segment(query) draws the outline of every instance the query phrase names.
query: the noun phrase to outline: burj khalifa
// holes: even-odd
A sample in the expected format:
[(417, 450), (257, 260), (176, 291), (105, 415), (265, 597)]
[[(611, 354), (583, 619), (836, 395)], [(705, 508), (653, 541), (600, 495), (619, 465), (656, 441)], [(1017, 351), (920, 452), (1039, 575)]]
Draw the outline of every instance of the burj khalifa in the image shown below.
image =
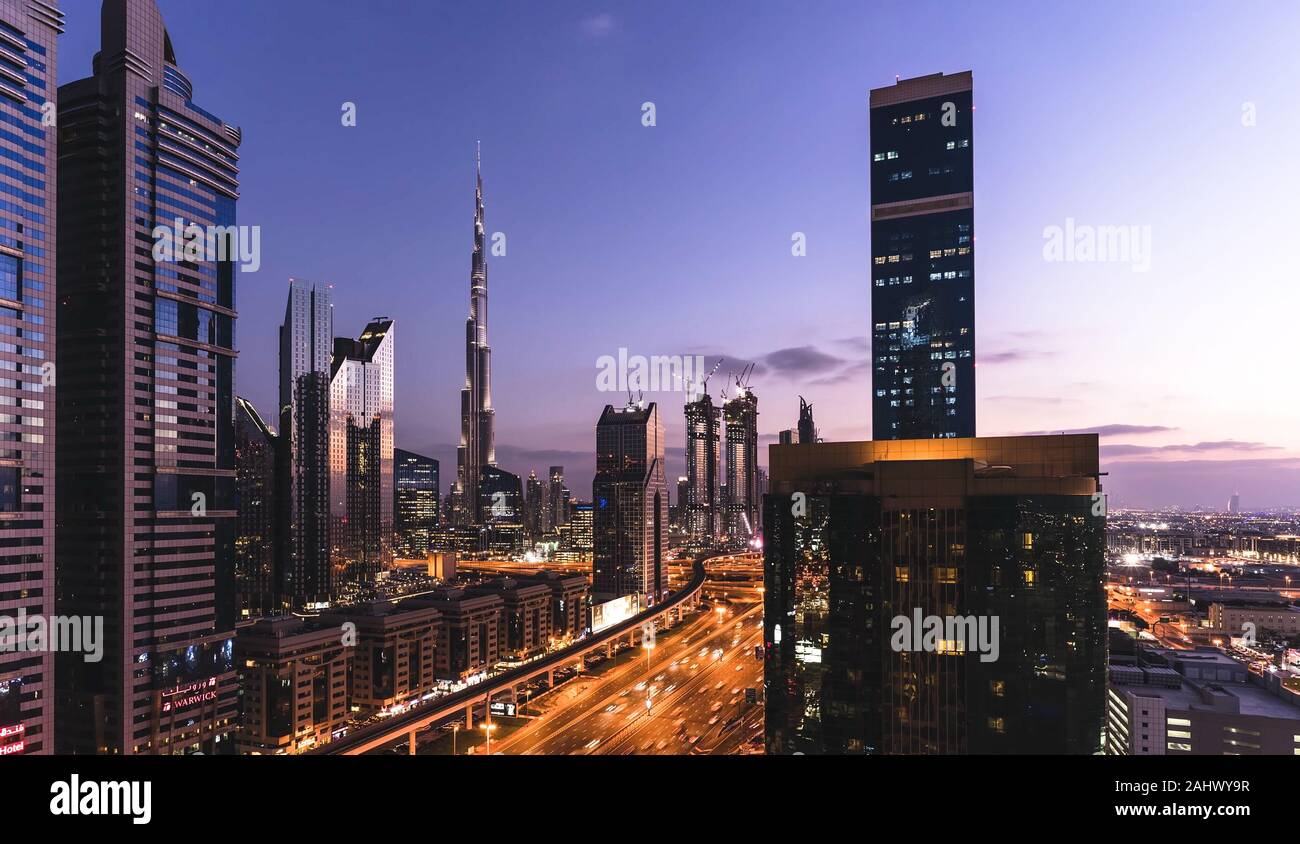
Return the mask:
[(461, 428), (456, 486), (458, 509), (457, 518), (463, 523), (482, 523), (479, 491), (481, 474), (485, 467), (496, 465), (494, 443), (494, 413), (491, 396), (491, 355), (487, 332), (487, 272), (481, 152), (477, 155), (477, 181), (473, 255), (471, 269), (470, 310), (466, 326), (466, 381), (461, 393)]

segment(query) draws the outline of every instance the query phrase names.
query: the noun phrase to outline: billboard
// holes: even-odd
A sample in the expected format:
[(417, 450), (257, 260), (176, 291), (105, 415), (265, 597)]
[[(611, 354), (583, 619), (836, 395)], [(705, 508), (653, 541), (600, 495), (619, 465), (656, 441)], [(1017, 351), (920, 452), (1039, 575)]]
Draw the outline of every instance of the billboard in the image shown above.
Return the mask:
[(593, 634), (627, 620), (640, 613), (643, 608), (643, 600), (641, 595), (635, 594), (621, 597), (601, 604), (593, 605), (591, 609), (591, 630)]

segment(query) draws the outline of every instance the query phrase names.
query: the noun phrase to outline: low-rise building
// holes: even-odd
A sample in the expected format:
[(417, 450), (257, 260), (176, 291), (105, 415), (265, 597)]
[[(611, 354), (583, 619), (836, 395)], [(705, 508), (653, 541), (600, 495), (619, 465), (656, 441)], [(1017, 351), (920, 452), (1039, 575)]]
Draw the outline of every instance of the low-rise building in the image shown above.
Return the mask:
[(580, 574), (565, 574), (549, 570), (543, 570), (535, 574), (517, 576), (519, 581), (546, 584), (551, 591), (551, 636), (555, 639), (578, 639), (586, 630), (586, 608), (590, 586), (589, 578)]
[(355, 635), (355, 649), (349, 686), (351, 709), (362, 712), (380, 710), (421, 696), (434, 690), (436, 686), (435, 662), (438, 641), (441, 631), (441, 614), (437, 608), (406, 602), (375, 601), (359, 604), (336, 607), (322, 614), (321, 620), (341, 630), (346, 623), (356, 627), (344, 629), (346, 633)]
[(502, 596), (488, 593), (471, 594), (464, 588), (446, 586), (435, 590), (429, 594), (410, 599), (407, 603), (436, 608), (441, 615), (435, 670), (438, 678), (455, 682), (489, 670), (500, 658), (500, 632), (504, 603)]
[(1300, 634), (1300, 608), (1287, 605), (1232, 605), (1220, 603), (1212, 603), (1209, 609), (1209, 623), (1212, 628), (1223, 631), (1233, 636), (1240, 636), (1251, 631), (1257, 637), (1266, 630), (1289, 636)]
[(289, 617), (261, 620), (239, 628), (234, 644), (235, 658), (242, 694), (241, 726), (235, 738), (239, 753), (257, 755), (281, 755), (298, 753), (328, 741), (349, 719), (348, 676), (354, 650), (344, 644), (339, 626)]
[(1111, 755), (1300, 755), (1300, 696), (1254, 676), (1245, 666), (1216, 649), (1177, 651), (1137, 646), (1135, 656), (1112, 656), (1108, 681), (1106, 754)]
[(546, 583), (535, 583), (509, 578), (500, 578), (469, 588), (468, 593), (476, 595), (484, 594), (501, 596), (503, 604), (498, 635), (502, 659), (522, 659), (545, 651), (550, 641), (552, 625), (551, 588)]

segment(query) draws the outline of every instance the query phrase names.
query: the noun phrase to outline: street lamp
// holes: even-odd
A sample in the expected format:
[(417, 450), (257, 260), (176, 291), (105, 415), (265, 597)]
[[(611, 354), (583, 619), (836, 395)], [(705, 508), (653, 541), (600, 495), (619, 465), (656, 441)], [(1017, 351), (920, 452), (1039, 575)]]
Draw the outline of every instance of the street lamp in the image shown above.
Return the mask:
[(457, 735), (459, 728), (459, 724), (453, 724), (453, 755), (457, 755), (456, 743)]
[(491, 755), (491, 737), (492, 733), (496, 726), (489, 721), (482, 726), (486, 736), (486, 755)]

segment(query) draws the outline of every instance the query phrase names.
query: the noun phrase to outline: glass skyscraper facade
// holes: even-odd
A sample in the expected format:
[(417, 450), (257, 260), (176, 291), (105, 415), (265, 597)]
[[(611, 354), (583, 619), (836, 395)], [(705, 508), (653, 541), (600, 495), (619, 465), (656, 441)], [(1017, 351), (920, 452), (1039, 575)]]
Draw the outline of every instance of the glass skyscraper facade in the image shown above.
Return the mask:
[(282, 564), (280, 534), (283, 513), (279, 509), (284, 503), (278, 487), (280, 440), (248, 400), (236, 396), (235, 405), (236, 498), (235, 503), (238, 516), (235, 544), (235, 576), (237, 612), (240, 618), (256, 618), (277, 613), (284, 609), (280, 602), (278, 578)]
[(870, 110), (871, 141), (873, 438), (879, 440), (974, 437), (976, 433), (972, 106), (972, 81), (970, 71), (953, 75), (933, 74), (871, 91)]
[(331, 550), (333, 570), (343, 581), (335, 587), (368, 587), (393, 561), (394, 455), (394, 322), (387, 318), (377, 318), (369, 323), (357, 341), (342, 337), (335, 340), (331, 379), (329, 445)]
[[(772, 446), (772, 491), (765, 497), (765, 633), (766, 741), (768, 753), (897, 754), (1091, 754), (1099, 751), (1104, 718), (1106, 609), (1104, 578), (1105, 515), (1100, 492), (1097, 435)], [(984, 624), (991, 635), (976, 642), (940, 635), (928, 646), (898, 638), (898, 632), (929, 618)]]
[(593, 594), (598, 603), (627, 595), (641, 595), (657, 603), (667, 582), (664, 558), (667, 551), (668, 497), (664, 465), (664, 429), (655, 402), (622, 407), (606, 406), (596, 427), (596, 472), (593, 483)]
[(423, 558), (431, 549), (431, 532), (438, 528), (440, 492), (439, 461), (403, 449), (394, 449), (394, 522), (396, 553), (411, 558)]
[(333, 343), (333, 310), (330, 286), (292, 278), (280, 336), (279, 382), (281, 446), (284, 450), (280, 493), (285, 499), (282, 533), (285, 559), (281, 588), (284, 598), (293, 610), (330, 602), (334, 594), (329, 535), (329, 456), (330, 372)]
[(194, 104), (191, 82), (183, 72), (154, 0), (104, 0), (101, 18), (101, 49), (93, 61), (93, 75), (59, 88), (59, 230), (63, 236), (59, 267), (58, 339), (60, 354), (58, 588), (61, 614), (106, 617), (103, 661), (88, 663), (77, 653), (59, 653), (57, 671), (56, 738), (60, 752), (128, 754), (232, 753), (237, 691), (232, 652), (235, 615), (233, 542), (236, 528), (233, 384), (236, 268), (229, 253), (159, 254), (157, 232), (177, 226), (226, 229), (236, 224), (241, 131)]
[[(55, 480), (56, 297), (57, 133), (54, 125), (58, 59), (58, 37), (63, 31), (63, 17), (56, 2), (17, 0), (0, 4), (0, 335), (0, 435), (5, 443), (0, 448), (0, 614), (13, 617), (21, 610), (29, 616), (48, 616), (55, 611)], [(55, 660), (50, 652), (18, 652), (8, 649), (0, 653), (0, 756), (53, 753)]]

